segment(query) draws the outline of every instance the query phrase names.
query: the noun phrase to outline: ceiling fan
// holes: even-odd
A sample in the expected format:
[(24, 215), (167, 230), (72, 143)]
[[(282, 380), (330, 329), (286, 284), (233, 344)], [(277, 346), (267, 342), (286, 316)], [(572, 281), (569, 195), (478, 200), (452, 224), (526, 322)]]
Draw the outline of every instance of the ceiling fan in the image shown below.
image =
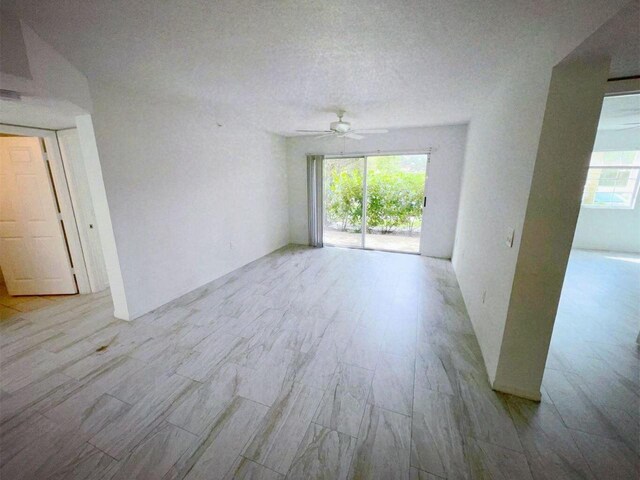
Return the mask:
[(296, 130), (296, 132), (318, 134), (315, 138), (322, 138), (332, 136), (343, 138), (347, 138), (359, 140), (365, 138), (365, 134), (375, 134), (386, 133), (389, 131), (385, 129), (352, 129), (350, 123), (342, 120), (345, 112), (341, 110), (337, 113), (338, 121), (331, 122), (330, 125), (329, 130)]

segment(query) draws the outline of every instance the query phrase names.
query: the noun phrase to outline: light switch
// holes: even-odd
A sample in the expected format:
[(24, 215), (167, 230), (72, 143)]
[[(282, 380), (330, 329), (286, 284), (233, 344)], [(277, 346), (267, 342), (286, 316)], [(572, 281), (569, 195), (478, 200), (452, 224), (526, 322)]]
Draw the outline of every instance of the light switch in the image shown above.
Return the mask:
[(515, 231), (513, 228), (509, 228), (507, 232), (506, 239), (506, 245), (510, 248), (512, 248), (513, 244)]

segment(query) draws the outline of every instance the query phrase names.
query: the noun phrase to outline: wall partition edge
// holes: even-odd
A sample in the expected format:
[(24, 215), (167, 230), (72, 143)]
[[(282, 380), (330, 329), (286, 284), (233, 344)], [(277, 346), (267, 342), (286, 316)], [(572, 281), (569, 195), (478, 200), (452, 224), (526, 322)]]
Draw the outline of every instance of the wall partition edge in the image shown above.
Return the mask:
[(322, 171), (324, 155), (307, 155), (307, 179), (308, 201), (308, 221), (309, 245), (315, 247), (323, 247), (323, 242), (322, 200), (323, 196), (323, 178)]

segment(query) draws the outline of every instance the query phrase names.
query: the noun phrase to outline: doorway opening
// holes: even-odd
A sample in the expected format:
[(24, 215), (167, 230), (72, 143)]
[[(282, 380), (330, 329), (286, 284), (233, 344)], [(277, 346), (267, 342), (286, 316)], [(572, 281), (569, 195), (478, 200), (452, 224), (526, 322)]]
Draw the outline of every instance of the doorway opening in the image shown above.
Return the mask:
[(103, 291), (109, 286), (93, 211), (93, 206), (88, 190), (84, 165), (77, 143), (78, 137), (76, 129), (56, 131), (0, 125), (0, 309), (9, 319), (11, 311), (28, 311), (45, 307), (63, 296)]
[(63, 224), (59, 196), (56, 189), (46, 147), (42, 138), (4, 135), (0, 139), (0, 267), (8, 295), (13, 296), (30, 296), (76, 294), (78, 290), (66, 232)]
[[(604, 435), (618, 455), (616, 462), (621, 470), (628, 469), (629, 475), (634, 472), (639, 430), (638, 423), (640, 381), (638, 375), (638, 356), (640, 305), (640, 186), (640, 92), (605, 96), (582, 197), (579, 214), (548, 353), (542, 388), (555, 404), (562, 419), (569, 428), (577, 430), (576, 440), (583, 442)], [(580, 405), (581, 413), (576, 415), (576, 405)]]
[(428, 154), (407, 155), (390, 155), (343, 157), (325, 157), (323, 161), (323, 200), (323, 245), (420, 254), (420, 240), (424, 210), (426, 205), (426, 194)]

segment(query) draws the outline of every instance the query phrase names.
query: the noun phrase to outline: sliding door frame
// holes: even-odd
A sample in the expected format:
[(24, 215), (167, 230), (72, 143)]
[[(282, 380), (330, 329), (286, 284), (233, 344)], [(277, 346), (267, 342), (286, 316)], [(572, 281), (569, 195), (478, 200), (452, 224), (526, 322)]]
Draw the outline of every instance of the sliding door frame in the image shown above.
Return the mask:
[[(310, 233), (310, 245), (324, 247), (323, 239), (324, 207), (324, 161), (336, 159), (363, 159), (364, 164), (363, 171), (363, 195), (361, 235), (361, 247), (344, 246), (340, 248), (350, 248), (354, 249), (421, 255), (422, 237), (422, 226), (421, 226), (419, 252), (406, 252), (394, 250), (366, 248), (367, 199), (367, 189), (368, 157), (404, 155), (425, 155), (427, 158), (425, 174), (423, 209), (426, 208), (427, 199), (426, 194), (427, 185), (429, 180), (429, 169), (434, 148), (427, 148), (419, 151), (395, 151), (389, 152), (379, 151), (332, 154), (308, 154), (306, 158), (321, 157), (314, 169), (308, 168), (308, 186), (315, 189), (315, 195), (310, 195), (309, 204), (309, 231), (319, 233), (320, 237), (319, 245), (312, 243)], [(330, 247), (335, 245), (326, 244)], [(312, 196), (314, 201), (312, 206)]]
[(366, 249), (366, 237), (367, 215), (367, 185), (368, 171), (367, 167), (368, 157), (366, 156), (357, 158), (363, 158), (363, 187), (362, 208), (361, 231), (361, 249)]
[[(366, 156), (362, 155), (343, 155), (341, 156), (323, 156), (319, 166), (319, 170), (316, 174), (318, 183), (316, 188), (317, 190), (315, 194), (309, 196), (321, 200), (317, 203), (318, 211), (314, 219), (311, 215), (309, 218), (309, 226), (310, 232), (319, 228), (312, 226), (315, 218), (319, 219), (319, 227), (321, 241), (321, 245), (315, 245), (310, 241), (310, 246), (324, 246), (324, 170), (325, 160), (345, 159), (358, 160), (363, 160), (363, 206), (362, 204), (363, 213), (361, 222), (361, 246), (343, 246), (327, 243), (326, 246), (334, 246), (342, 248), (364, 249), (364, 245), (365, 225), (364, 221), (366, 218), (365, 214), (366, 210)], [(315, 155), (308, 155), (307, 158), (310, 159)], [(308, 173), (312, 170), (308, 168)]]

